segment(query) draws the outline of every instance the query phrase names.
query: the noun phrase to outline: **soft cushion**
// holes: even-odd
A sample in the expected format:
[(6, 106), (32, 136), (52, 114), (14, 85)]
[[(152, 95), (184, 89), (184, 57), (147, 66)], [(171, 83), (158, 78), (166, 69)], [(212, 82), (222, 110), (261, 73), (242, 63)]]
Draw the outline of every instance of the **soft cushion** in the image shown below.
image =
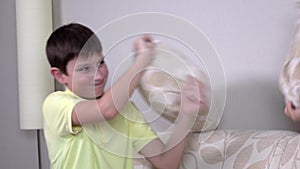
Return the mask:
[[(205, 94), (208, 100), (210, 100), (210, 87), (208, 77), (204, 70), (201, 66), (195, 64), (186, 56), (175, 50), (160, 43), (159, 43), (155, 49), (155, 54), (154, 59), (151, 64), (144, 73), (139, 88), (146, 101), (151, 105), (151, 108), (168, 120), (173, 123), (176, 119), (180, 110), (180, 103), (181, 91), (187, 76), (192, 76), (202, 82), (205, 86)], [(204, 131), (216, 129), (220, 120), (221, 112), (219, 116), (210, 117), (208, 111), (201, 112), (197, 112), (199, 113), (192, 129), (194, 131)]]

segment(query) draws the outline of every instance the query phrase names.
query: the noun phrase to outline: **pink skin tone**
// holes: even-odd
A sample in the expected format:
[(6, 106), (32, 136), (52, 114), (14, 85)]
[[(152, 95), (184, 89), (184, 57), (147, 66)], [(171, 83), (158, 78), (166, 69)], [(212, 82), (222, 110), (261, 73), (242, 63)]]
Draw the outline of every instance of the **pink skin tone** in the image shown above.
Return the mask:
[(300, 121), (300, 108), (294, 106), (291, 101), (288, 101), (286, 104), (285, 108), (285, 112), (286, 116), (287, 116), (293, 120), (293, 121), (298, 122)]
[(108, 74), (108, 69), (104, 61), (103, 62), (104, 57), (97, 54), (93, 55), (87, 59), (77, 59), (71, 60), (66, 68), (71, 69), (67, 71), (70, 72), (66, 86), (79, 96), (86, 99), (94, 99), (102, 95), (107, 80)]
[(67, 69), (68, 75), (62, 73), (56, 68), (51, 68), (51, 74), (55, 77), (59, 77), (58, 81), (62, 84), (64, 84), (68, 89), (72, 91), (77, 95), (85, 99), (95, 99), (103, 94), (103, 89), (106, 83), (108, 75), (108, 70), (106, 65), (103, 59), (104, 59), (102, 55), (94, 54), (87, 59), (76, 58), (68, 62)]

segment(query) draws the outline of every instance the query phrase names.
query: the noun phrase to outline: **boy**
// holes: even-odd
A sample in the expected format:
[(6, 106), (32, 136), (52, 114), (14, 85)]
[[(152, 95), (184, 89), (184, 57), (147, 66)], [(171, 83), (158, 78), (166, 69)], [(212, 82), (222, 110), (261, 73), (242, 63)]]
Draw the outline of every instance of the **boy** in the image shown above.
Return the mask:
[[(188, 78), (187, 83), (183, 88), (183, 92), (181, 100), (181, 112), (179, 120), (174, 129), (166, 145), (161, 141), (129, 100), (129, 98), (137, 86), (145, 68), (148, 66), (152, 59), (152, 50), (155, 46), (150, 36), (143, 36), (137, 39), (134, 44), (134, 48), (136, 53), (135, 60), (129, 69), (104, 93), (103, 89), (106, 83), (108, 75), (108, 70), (104, 60), (101, 44), (99, 40), (90, 29), (80, 24), (73, 23), (59, 28), (52, 33), (47, 42), (46, 51), (48, 60), (51, 66), (50, 72), (57, 81), (65, 86), (66, 90), (52, 93), (46, 98), (43, 106), (44, 122), (44, 130), (52, 169), (128, 169), (133, 167), (132, 153), (134, 149), (145, 157), (151, 164), (157, 168), (173, 169), (178, 168), (182, 157), (186, 141), (186, 136), (195, 118), (195, 113), (206, 108), (206, 102), (201, 93), (201, 84), (192, 78)], [(110, 131), (114, 132), (112, 135)]]

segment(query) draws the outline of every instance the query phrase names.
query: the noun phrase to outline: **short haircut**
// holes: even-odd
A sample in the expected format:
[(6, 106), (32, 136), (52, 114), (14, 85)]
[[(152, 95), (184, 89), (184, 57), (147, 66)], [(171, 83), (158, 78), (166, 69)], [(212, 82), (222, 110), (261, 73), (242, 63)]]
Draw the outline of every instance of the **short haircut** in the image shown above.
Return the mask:
[(72, 23), (63, 26), (55, 30), (50, 36), (47, 42), (46, 47), (46, 53), (49, 63), (51, 67), (56, 67), (64, 74), (68, 75), (66, 68), (68, 62), (73, 59), (80, 55), (87, 56), (93, 53), (97, 53), (101, 54), (102, 50), (101, 42), (91, 29), (85, 26), (78, 23)]

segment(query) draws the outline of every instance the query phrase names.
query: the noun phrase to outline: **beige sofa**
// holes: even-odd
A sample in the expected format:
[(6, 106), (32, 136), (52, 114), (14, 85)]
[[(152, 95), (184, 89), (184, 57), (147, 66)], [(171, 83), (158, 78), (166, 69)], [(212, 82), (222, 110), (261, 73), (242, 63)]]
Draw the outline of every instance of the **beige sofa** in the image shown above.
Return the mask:
[[(196, 120), (197, 126), (202, 126), (196, 130), (200, 130), (203, 132), (196, 132), (190, 133), (188, 141), (180, 168), (183, 169), (295, 169), (300, 168), (300, 152), (299, 154), (300, 137), (299, 133), (289, 130), (274, 130), (270, 129), (262, 130), (243, 129), (237, 128), (233, 130), (218, 128), (223, 115), (222, 111), (211, 111), (203, 117)], [(288, 69), (287, 63), (292, 63), (294, 57), (289, 57), (280, 76), (280, 83), (279, 87), (285, 98), (285, 100), (290, 100), (292, 98), (297, 101), (299, 93), (293, 93), (295, 88), (292, 84), (294, 79), (290, 75), (296, 74), (298, 78), (298, 69), (300, 69), (300, 60), (295, 60), (297, 64), (291, 64), (297, 66), (289, 66), (295, 69), (292, 70)], [(152, 169), (151, 165), (144, 159), (135, 159), (135, 169)], [(242, 110), (246, 109), (254, 111), (251, 106), (238, 109), (238, 110)], [(270, 100), (274, 100), (274, 98), (269, 98), (261, 101)], [(247, 105), (252, 100), (248, 98)], [(248, 118), (244, 118), (239, 120), (245, 121)], [(271, 104), (264, 104), (265, 108)], [(256, 122), (252, 122), (254, 129)], [(250, 92), (247, 96), (247, 97), (252, 96)], [(231, 117), (232, 118), (236, 118), (237, 114)], [(161, 85), (157, 87), (163, 88)], [(260, 94), (257, 99), (262, 96)], [(282, 89), (286, 86), (287, 89)], [(205, 124), (203, 128), (201, 127)]]
[[(188, 141), (180, 168), (183, 169), (281, 169), (300, 169), (300, 152), (299, 154), (300, 137), (299, 133), (289, 130), (275, 130), (271, 129), (261, 130), (243, 129), (237, 128), (232, 130), (221, 128), (217, 128), (223, 116), (222, 111), (212, 111), (203, 118), (199, 118), (196, 126), (203, 126), (203, 121), (200, 119), (205, 119), (201, 134), (200, 132), (190, 133)], [(151, 165), (144, 159), (135, 159), (135, 169), (151, 169)], [(250, 114), (254, 112), (253, 105), (251, 106), (241, 108), (238, 110), (251, 110)], [(249, 97), (247, 103), (251, 102), (251, 92), (245, 96)], [(274, 98), (269, 98), (261, 101), (274, 100)], [(266, 101), (265, 107), (271, 106)], [(284, 99), (277, 97), (278, 100), (282, 99), (282, 105)], [(237, 114), (230, 117), (232, 118), (236, 118)], [(253, 128), (257, 124), (253, 121)], [(284, 96), (288, 95), (283, 92)], [(290, 87), (292, 91), (294, 87)], [(262, 96), (260, 94), (257, 99)], [(242, 120), (248, 119), (244, 117)], [(285, 78), (287, 75), (283, 75)], [(288, 85), (290, 82), (286, 82)], [(157, 86), (161, 88), (163, 86)], [(234, 96), (238, 96), (236, 93)]]
[[(300, 136), (297, 132), (278, 130), (216, 130), (214, 131), (199, 133), (194, 133), (190, 135), (190, 139), (187, 145), (181, 165), (180, 169), (259, 169), (295, 169), (300, 168), (300, 155), (299, 150), (300, 140)], [(151, 167), (147, 161), (143, 159), (137, 159), (135, 162), (135, 169), (150, 169)]]
[[(183, 169), (280, 169), (295, 169), (300, 168), (300, 152), (299, 154), (300, 137), (299, 133), (287, 129), (277, 130), (271, 129), (257, 130), (238, 128), (231, 130), (222, 128), (218, 128), (220, 122), (223, 117), (222, 111), (216, 111), (216, 112), (208, 114), (207, 118), (199, 118), (201, 119), (205, 119), (205, 124), (201, 132), (190, 133), (188, 141), (180, 168)], [(246, 110), (251, 111), (247, 114), (255, 116), (252, 112), (255, 112), (255, 106), (250, 104), (255, 102), (251, 97), (259, 99), (266, 104), (259, 108), (264, 110), (271, 106), (267, 101), (276, 99), (272, 98), (264, 99), (261, 94), (257, 96), (251, 92), (256, 90), (250, 90), (250, 92), (244, 95), (240, 94), (240, 98), (245, 98), (247, 105), (245, 106), (241, 106), (236, 110)], [(145, 159), (141, 158), (135, 160), (135, 169), (150, 169), (151, 166)], [(277, 99), (283, 106), (284, 102), (283, 99), (279, 97), (279, 92)], [(239, 96), (238, 94), (235, 94), (229, 97), (230, 101)], [(252, 123), (254, 129), (257, 121), (252, 121)], [(283, 114), (284, 114), (282, 109), (276, 111)], [(239, 120), (244, 121), (248, 119), (244, 117)], [(227, 108), (227, 113), (225, 110), (224, 117), (229, 112)], [(230, 118), (236, 118), (237, 113)], [(233, 111), (235, 112), (242, 113), (242, 111)], [(232, 102), (234, 106), (236, 103)]]

